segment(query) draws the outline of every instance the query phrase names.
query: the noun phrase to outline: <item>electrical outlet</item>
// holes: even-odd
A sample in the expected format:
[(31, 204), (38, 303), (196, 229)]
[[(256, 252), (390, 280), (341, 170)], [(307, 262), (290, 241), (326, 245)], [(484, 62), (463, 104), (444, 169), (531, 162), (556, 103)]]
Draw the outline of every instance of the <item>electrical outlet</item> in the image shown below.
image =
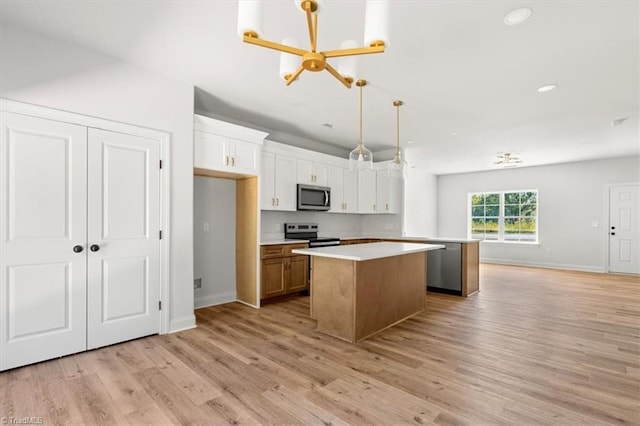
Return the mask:
[(203, 231), (205, 232), (209, 232), (210, 229), (209, 224), (210, 223), (205, 222), (203, 225)]
[(194, 279), (194, 289), (198, 289), (202, 287), (202, 279), (200, 278), (196, 278), (198, 279)]

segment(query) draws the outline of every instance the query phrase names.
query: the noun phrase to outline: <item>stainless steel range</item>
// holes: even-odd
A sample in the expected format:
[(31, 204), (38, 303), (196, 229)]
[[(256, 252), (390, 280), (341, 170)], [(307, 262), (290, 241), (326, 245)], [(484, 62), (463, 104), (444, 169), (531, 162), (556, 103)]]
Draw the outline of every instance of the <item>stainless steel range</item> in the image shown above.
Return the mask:
[(336, 246), (340, 245), (340, 239), (331, 237), (318, 237), (318, 223), (285, 223), (284, 227), (285, 231), (284, 235), (285, 239), (304, 240), (309, 240), (309, 248), (325, 247), (330, 246)]

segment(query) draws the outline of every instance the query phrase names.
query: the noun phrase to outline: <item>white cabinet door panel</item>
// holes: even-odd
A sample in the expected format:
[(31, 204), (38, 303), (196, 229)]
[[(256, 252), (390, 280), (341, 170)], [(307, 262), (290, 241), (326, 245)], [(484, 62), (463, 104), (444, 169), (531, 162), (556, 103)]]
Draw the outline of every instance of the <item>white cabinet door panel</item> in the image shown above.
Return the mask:
[(296, 163), (296, 159), (276, 154), (275, 163), (275, 185), (276, 207), (277, 210), (295, 211), (297, 207)]
[(358, 213), (377, 213), (376, 196), (376, 184), (377, 176), (376, 171), (370, 170), (360, 170), (358, 176)]
[(358, 213), (358, 172), (356, 171), (345, 170), (343, 177), (343, 199), (345, 207), (344, 212), (347, 213)]
[(86, 252), (74, 253), (74, 245), (86, 250), (86, 150), (87, 132), (85, 127), (3, 112), (1, 116), (0, 167), (0, 286), (0, 309), (3, 325), (0, 329), (0, 369), (6, 369), (76, 352), (86, 350)]
[[(88, 209), (89, 218), (88, 233), (88, 323), (87, 345), (90, 349), (159, 332), (160, 269), (159, 258), (160, 249), (159, 192), (160, 174), (159, 163), (160, 143), (156, 140), (89, 128)], [(90, 249), (94, 245), (98, 247), (97, 252)]]
[(233, 146), (230, 151), (231, 171), (235, 173), (239, 173), (257, 175), (258, 171), (258, 162), (259, 146), (255, 144), (238, 140), (230, 139), (230, 142)]
[(331, 207), (329, 212), (336, 213), (340, 213), (344, 212), (345, 207), (343, 197), (343, 179), (344, 169), (337, 167), (329, 167), (328, 172), (328, 185), (331, 189)]
[(202, 132), (194, 132), (194, 167), (215, 170), (223, 170), (230, 162), (227, 142), (227, 138), (218, 135)]

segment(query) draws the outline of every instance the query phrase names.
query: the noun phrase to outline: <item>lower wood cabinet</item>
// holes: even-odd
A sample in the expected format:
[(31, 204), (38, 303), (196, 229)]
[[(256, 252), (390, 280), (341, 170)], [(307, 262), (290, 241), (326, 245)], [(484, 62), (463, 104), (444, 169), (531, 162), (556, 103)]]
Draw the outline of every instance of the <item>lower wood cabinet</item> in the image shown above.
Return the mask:
[(291, 250), (299, 248), (307, 248), (307, 243), (293, 244), (271, 245), (261, 247), (261, 299), (266, 299), (274, 297), (298, 292), (309, 289), (309, 261), (308, 256), (302, 255), (292, 255)]

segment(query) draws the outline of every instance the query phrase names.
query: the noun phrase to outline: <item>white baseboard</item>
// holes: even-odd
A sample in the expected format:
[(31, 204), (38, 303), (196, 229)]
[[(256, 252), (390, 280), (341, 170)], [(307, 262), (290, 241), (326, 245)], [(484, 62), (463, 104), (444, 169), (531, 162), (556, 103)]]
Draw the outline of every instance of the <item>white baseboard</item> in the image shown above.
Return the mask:
[(226, 292), (212, 295), (197, 297), (194, 300), (194, 308), (196, 309), (218, 305), (237, 301), (236, 300), (236, 292)]
[(538, 267), (541, 268), (555, 269), (579, 271), (588, 272), (605, 273), (607, 272), (605, 268), (601, 266), (577, 265), (550, 263), (541, 262), (521, 261), (516, 261), (509, 259), (482, 259), (481, 257), (480, 262), (483, 263), (498, 264), (516, 266)]
[(190, 329), (195, 328), (196, 324), (195, 315), (192, 314), (188, 316), (172, 319), (170, 323), (170, 327), (168, 333), (173, 333)]

